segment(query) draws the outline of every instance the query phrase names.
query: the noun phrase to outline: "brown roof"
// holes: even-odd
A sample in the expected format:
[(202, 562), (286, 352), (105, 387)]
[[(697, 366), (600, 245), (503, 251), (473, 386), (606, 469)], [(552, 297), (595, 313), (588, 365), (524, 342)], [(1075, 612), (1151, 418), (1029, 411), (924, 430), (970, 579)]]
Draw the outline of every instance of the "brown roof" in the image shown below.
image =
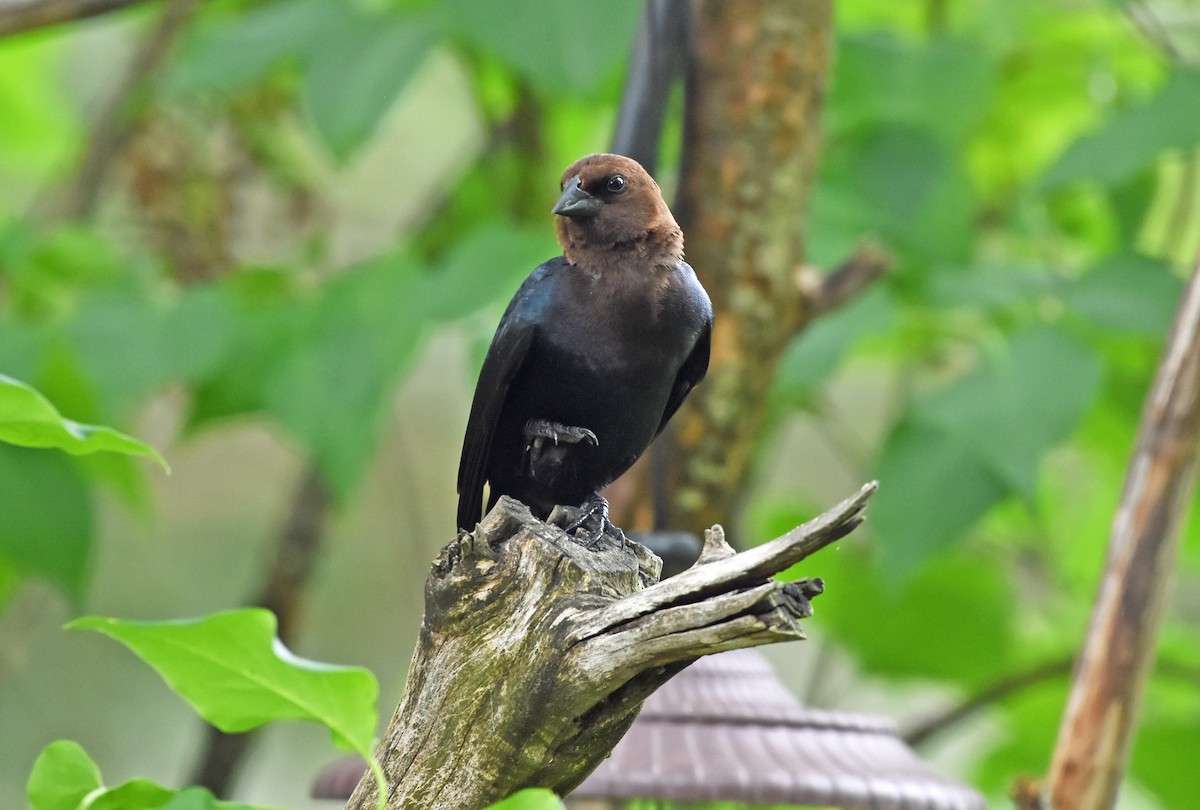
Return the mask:
[(603, 764), (571, 795), (580, 798), (658, 798), (676, 801), (736, 801), (755, 804), (792, 803), (914, 810), (983, 810), (987, 805), (977, 792), (941, 775), (922, 762), (900, 739), (892, 722), (882, 717), (804, 708), (777, 680), (768, 663), (756, 651), (740, 650), (702, 658), (650, 696), (636, 722)]

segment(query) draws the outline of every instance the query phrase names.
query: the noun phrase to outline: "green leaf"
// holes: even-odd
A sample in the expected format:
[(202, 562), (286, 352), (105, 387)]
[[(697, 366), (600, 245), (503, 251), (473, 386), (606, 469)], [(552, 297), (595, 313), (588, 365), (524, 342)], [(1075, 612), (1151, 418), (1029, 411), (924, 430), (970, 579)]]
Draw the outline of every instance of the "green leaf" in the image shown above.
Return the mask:
[(1126, 180), (1167, 150), (1190, 148), (1200, 144), (1200, 129), (1197, 125), (1196, 110), (1200, 108), (1200, 69), (1177, 67), (1157, 96), (1144, 104), (1113, 116), (1102, 129), (1073, 143), (1043, 176), (1040, 186), (1044, 190), (1051, 190), (1076, 181), (1087, 179), (1106, 184), (1114, 184)]
[(50, 743), (37, 758), (27, 784), (27, 795), (33, 810), (266, 810), (249, 805), (219, 801), (206, 789), (197, 787), (177, 792), (147, 780), (136, 779), (114, 788), (104, 789), (100, 770), (80, 745), (68, 739)]
[(17, 225), (0, 264), (5, 264), (10, 283), (9, 291), (14, 311), (25, 318), (51, 321), (71, 315), (87, 292), (119, 285), (129, 277), (128, 261), (121, 254), (110, 237), (96, 230), (69, 224), (45, 234), (28, 231), (22, 232)]
[(559, 0), (553, 3), (498, 3), (491, 0), (461, 0), (443, 7), (456, 33), (495, 55), (547, 90), (577, 94), (592, 90), (600, 80), (623, 64), (635, 31), (641, 4), (635, 0), (610, 0), (600, 3), (583, 0)]
[(379, 691), (374, 677), (366, 669), (334, 666), (298, 658), (276, 639), (275, 615), (263, 609), (245, 609), (216, 614), (202, 619), (171, 622), (127, 622), (105, 617), (85, 617), (67, 624), (68, 629), (92, 629), (120, 641), (152, 667), (207, 721), (227, 733), (246, 732), (269, 722), (288, 719), (314, 722), (328, 727), (334, 743), (370, 759), (376, 718), (375, 703)]
[(1026, 305), (1056, 290), (1059, 279), (1042, 264), (984, 263), (975, 264), (966, 272), (942, 272), (931, 277), (929, 289), (931, 303), (941, 308), (962, 308), (987, 311), (1010, 309), (1020, 305)]
[(499, 802), (490, 805), (486, 810), (561, 810), (565, 806), (553, 791), (541, 788), (523, 790)]
[(426, 325), (420, 289), (421, 268), (403, 255), (389, 256), (345, 273), (326, 285), (320, 298), (305, 316), (290, 352), (279, 359), (260, 382), (265, 410), (310, 450), (338, 496), (349, 496), (376, 450), (400, 374), (413, 357)]
[(238, 273), (222, 283), (221, 292), (228, 301), (232, 312), (228, 350), (221, 355), (218, 362), (197, 377), (189, 418), (189, 427), (194, 428), (206, 422), (261, 411), (264, 407), (264, 389), (266, 382), (292, 352), (303, 350), (302, 331), (304, 322), (310, 315), (313, 303), (301, 295), (297, 288), (294, 274), (282, 270), (256, 269)]
[(380, 121), (424, 61), (435, 42), (435, 30), (428, 24), (413, 19), (362, 14), (350, 3), (337, 3), (343, 12), (331, 22), (331, 27), (309, 45), (302, 85), (305, 102), (317, 132), (337, 158), (345, 160), (374, 133)]
[(215, 285), (192, 285), (185, 289), (182, 296), (163, 314), (159, 344), (167, 360), (168, 370), (166, 377), (191, 381), (205, 378), (227, 360), (232, 352), (236, 313), (225, 289)]
[(139, 294), (126, 291), (107, 291), (101, 294), (89, 296), (64, 330), (69, 345), (79, 365), (100, 395), (103, 415), (125, 418), (133, 407), (172, 377), (171, 359), (165, 353), (163, 328), (165, 308)]
[(84, 116), (61, 72), (71, 52), (71, 43), (64, 37), (26, 36), (7, 38), (0, 52), (0, 110), (4, 111), (4, 123), (0, 130), (0, 165), (6, 194), (0, 201), (0, 215), (13, 211), (27, 212), (27, 203), (22, 192), (28, 193), (52, 180), (50, 173), (56, 170), (66, 170), (75, 159), (80, 139), (86, 131)]
[(772, 397), (797, 405), (833, 371), (858, 340), (869, 334), (877, 334), (888, 330), (895, 318), (894, 306), (885, 289), (880, 285), (846, 305), (823, 316), (794, 338), (783, 354), (773, 385)]
[(1194, 719), (1190, 721), (1180, 720), (1143, 723), (1138, 729), (1132, 752), (1131, 771), (1137, 782), (1153, 791), (1164, 807), (1175, 808), (1188, 807), (1195, 799), (1195, 759), (1200, 732)]
[(170, 91), (183, 95), (244, 89), (286, 64), (299, 65), (301, 93), (317, 133), (337, 158), (345, 159), (370, 136), (436, 42), (436, 28), (411, 14), (397, 14), (388, 9), (368, 9), (361, 3), (321, 0), (291, 0), (271, 4), (226, 18), (200, 31), (185, 47), (167, 82)]
[(1038, 326), (1015, 335), (1005, 351), (943, 389), (939, 389), (913, 403), (913, 410), (921, 421), (945, 431), (986, 464), (1011, 488), (1032, 502), (1041, 455), (1066, 438), (1098, 394), (1102, 371), (1101, 362), (1091, 350), (1057, 329)]
[(0, 548), (0, 556), (19, 572), (44, 578), (60, 586), (71, 596), (77, 599), (83, 595), (93, 539), (92, 505), (85, 483), (74, 464), (64, 456), (4, 445), (0, 445)]
[(0, 373), (0, 440), (25, 447), (56, 448), (78, 456), (103, 451), (154, 458), (168, 472), (169, 467), (159, 453), (148, 445), (108, 427), (81, 424), (62, 417), (50, 402), (32, 387)]
[(879, 462), (877, 476), (881, 485), (872, 507), (872, 520), (879, 530), (883, 565), (903, 577), (968, 530), (986, 511), (1012, 492), (1033, 503), (1041, 456), (1069, 435), (1098, 394), (1102, 370), (1100, 360), (1087, 348), (1058, 330), (1039, 326), (1014, 335), (1004, 353), (993, 357), (948, 385), (913, 399), (906, 415), (888, 437)]
[(16, 592), (21, 576), (19, 572), (10, 562), (0, 555), (0, 615), (3, 615)]
[[(268, 810), (268, 808), (262, 808), (255, 806), (218, 800), (206, 789), (199, 787), (193, 787), (178, 791), (172, 796), (167, 803), (161, 806), (161, 810)], [(113, 810), (119, 810), (115, 806)]]
[(423, 315), (438, 320), (450, 320), (466, 316), (497, 300), (511, 296), (526, 275), (557, 251), (547, 228), (522, 226), (505, 221), (481, 226), (457, 241), (444, 260), (426, 273), (419, 294), (423, 303)]
[(108, 789), (90, 798), (81, 810), (155, 810), (168, 804), (177, 793), (146, 779), (134, 779), (119, 786)]
[(1063, 677), (1037, 683), (1010, 696), (1003, 707), (1003, 715), (999, 718), (1001, 741), (983, 759), (978, 768), (974, 782), (983, 791), (1005, 796), (1011, 788), (1014, 775), (1034, 775), (1044, 773), (1054, 747), (1059, 721), (1062, 716), (1070, 683), (1069, 677)]
[(87, 796), (103, 786), (100, 770), (80, 745), (72, 741), (60, 740), (46, 746), (36, 760), (27, 783), (27, 794), (32, 810), (79, 810)]
[[(914, 575), (900, 590), (892, 586), (893, 570), (886, 565), (873, 565), (861, 548), (847, 548), (835, 555), (819, 556), (800, 564), (798, 574), (823, 577), (827, 590), (816, 605), (818, 618), (870, 672), (898, 678), (935, 678), (973, 687), (987, 683), (1003, 671), (1013, 644), (1012, 591), (1005, 570), (992, 560), (956, 555), (940, 558)], [(946, 621), (947, 616), (970, 616), (970, 621)], [(920, 646), (911, 642), (916, 635), (925, 638)]]
[(0, 369), (10, 376), (19, 379), (37, 379), (43, 363), (46, 344), (44, 331), (0, 319)]
[(1063, 300), (1067, 308), (1103, 328), (1124, 331), (1163, 339), (1169, 330), (1182, 294), (1182, 283), (1163, 261), (1137, 255), (1119, 255), (1102, 261), (1064, 291)]
[(209, 21), (205, 18), (190, 32), (178, 58), (173, 60), (164, 82), (168, 91), (180, 95), (239, 90), (259, 80), (289, 57), (295, 57), (319, 39), (344, 4), (327, 0), (280, 0)]
[(824, 155), (813, 197), (810, 230), (814, 244), (815, 262), (830, 263), (841, 261), (863, 233), (875, 233), (894, 250), (920, 259), (920, 267), (928, 273), (929, 266), (944, 262), (962, 263), (970, 259), (971, 215), (975, 202), (961, 165), (957, 161), (958, 148), (933, 133), (907, 123), (873, 125), (841, 141)]
[(880, 565), (897, 581), (902, 581), (922, 566), (928, 559), (954, 542), (990, 508), (1005, 496), (1006, 490), (998, 476), (971, 446), (943, 429), (905, 420), (893, 430), (884, 447), (877, 471), (880, 488), (871, 505), (871, 521), (881, 549)]
[(953, 139), (961, 139), (977, 126), (987, 112), (993, 81), (993, 65), (982, 52), (982, 42), (943, 36), (916, 45), (887, 33), (871, 32), (842, 36), (839, 40), (830, 97), (828, 129), (834, 132), (880, 121), (904, 123), (939, 133)]

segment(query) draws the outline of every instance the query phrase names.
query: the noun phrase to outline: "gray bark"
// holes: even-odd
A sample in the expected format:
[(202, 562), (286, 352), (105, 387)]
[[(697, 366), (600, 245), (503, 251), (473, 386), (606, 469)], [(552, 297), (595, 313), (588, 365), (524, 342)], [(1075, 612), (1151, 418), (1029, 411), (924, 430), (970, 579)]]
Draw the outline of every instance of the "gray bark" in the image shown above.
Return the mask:
[[(810, 600), (824, 590), (819, 578), (780, 583), (771, 577), (849, 533), (862, 522), (865, 505), (876, 486), (872, 483), (828, 512), (781, 537), (739, 554), (732, 551), (718, 525), (707, 531), (705, 549), (694, 567), (660, 584), (659, 560), (639, 545), (608, 536), (591, 552), (557, 528), (568, 515), (564, 509), (545, 523), (534, 518), (522, 504), (504, 497), (473, 533), (463, 533), (442, 550), (427, 581), (425, 614), (405, 690), (377, 753), (389, 784), (388, 809), (482, 808), (526, 787), (548, 787), (565, 796), (604, 759), (629, 727), (646, 696), (702, 654), (805, 637), (799, 620), (812, 614)], [(368, 773), (359, 784), (347, 807), (367, 809), (375, 806), (376, 788)]]

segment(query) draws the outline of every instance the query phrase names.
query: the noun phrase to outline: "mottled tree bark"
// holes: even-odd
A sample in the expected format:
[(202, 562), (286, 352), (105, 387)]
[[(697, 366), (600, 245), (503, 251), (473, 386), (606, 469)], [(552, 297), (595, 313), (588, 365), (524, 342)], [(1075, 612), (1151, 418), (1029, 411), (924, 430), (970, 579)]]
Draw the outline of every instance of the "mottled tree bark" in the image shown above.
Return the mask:
[(1140, 713), (1146, 678), (1153, 662), (1165, 596), (1169, 590), (1182, 522), (1191, 499), (1200, 435), (1200, 258), (1178, 311), (1153, 387), (1144, 406), (1139, 434), (1111, 534), (1108, 559), (1086, 641), (1077, 669), (1040, 806), (1063, 810), (1106, 810), (1114, 806)]
[[(626, 527), (684, 530), (698, 534), (715, 520), (735, 517), (765, 415), (765, 397), (784, 347), (814, 318), (851, 300), (883, 274), (889, 261), (882, 251), (865, 247), (828, 274), (804, 265), (804, 228), (819, 142), (820, 116), (830, 56), (831, 0), (651, 0), (635, 45), (613, 149), (651, 166), (656, 163), (660, 125), (680, 37), (686, 35), (686, 116), (679, 192), (674, 209), (685, 233), (686, 255), (713, 297), (716, 313), (713, 359), (709, 374), (647, 456), (609, 490), (616, 521)], [(647, 32), (656, 32), (662, 41), (651, 48)]]
[(659, 523), (694, 532), (736, 513), (765, 415), (765, 403), (780, 357), (791, 339), (816, 315), (876, 279), (885, 266), (876, 252), (854, 259), (826, 296), (826, 278), (805, 266), (805, 225), (819, 146), (820, 118), (830, 64), (832, 0), (699, 0), (694, 7), (678, 217), (686, 236), (686, 254), (714, 301), (713, 355), (707, 378), (691, 396), (674, 422), (675, 453), (670, 518)]
[[(658, 584), (659, 560), (642, 547), (608, 535), (598, 550), (590, 551), (552, 525), (537, 520), (519, 502), (504, 497), (473, 533), (463, 533), (442, 550), (425, 585), (425, 614), (403, 697), (376, 753), (389, 782), (389, 810), (476, 810), (526, 787), (548, 787), (565, 796), (599, 764), (632, 723), (645, 697), (700, 655), (804, 637), (798, 620), (811, 614), (810, 599), (822, 591), (820, 580), (779, 583), (772, 576), (853, 530), (860, 523), (873, 483), (820, 517), (766, 544), (735, 555), (717, 525), (708, 532), (705, 549), (695, 566)], [(362, 810), (374, 807), (377, 789), (369, 773), (360, 782), (347, 807)], [(576, 512), (559, 509), (550, 521), (559, 523)]]

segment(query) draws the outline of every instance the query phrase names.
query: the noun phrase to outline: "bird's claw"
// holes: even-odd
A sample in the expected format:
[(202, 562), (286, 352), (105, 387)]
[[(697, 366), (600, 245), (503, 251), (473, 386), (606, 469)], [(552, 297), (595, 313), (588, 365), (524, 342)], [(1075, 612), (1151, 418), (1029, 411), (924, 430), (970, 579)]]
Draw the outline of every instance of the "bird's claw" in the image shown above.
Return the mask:
[(624, 548), (627, 542), (624, 532), (609, 520), (609, 506), (607, 500), (597, 494), (589, 500), (577, 518), (565, 527), (565, 533), (578, 540), (574, 532), (583, 527), (588, 521), (595, 518), (595, 527), (580, 541), (583, 546), (590, 551), (594, 551), (606, 533), (610, 531), (619, 539), (621, 547)]
[(556, 446), (560, 443), (574, 444), (584, 442), (598, 447), (598, 439), (594, 432), (586, 428), (566, 425), (557, 422), (536, 418), (527, 420), (523, 431), (527, 440), (532, 444), (541, 445), (540, 439), (551, 439)]

